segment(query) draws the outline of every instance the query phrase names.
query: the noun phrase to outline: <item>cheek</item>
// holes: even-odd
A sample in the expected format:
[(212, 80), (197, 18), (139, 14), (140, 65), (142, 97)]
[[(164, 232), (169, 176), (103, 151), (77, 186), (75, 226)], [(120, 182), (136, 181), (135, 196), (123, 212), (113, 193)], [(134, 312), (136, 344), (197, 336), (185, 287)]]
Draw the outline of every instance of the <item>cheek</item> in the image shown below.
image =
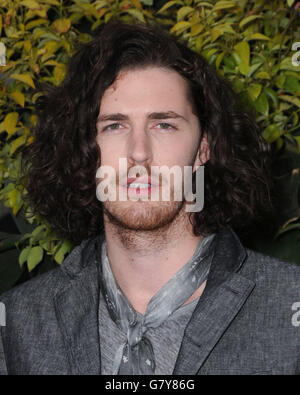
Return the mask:
[(192, 165), (194, 162), (196, 153), (198, 149), (197, 142), (196, 140), (193, 144), (183, 144), (179, 147), (177, 149), (177, 153), (178, 163), (180, 163), (180, 165)]
[(195, 156), (198, 149), (197, 142), (199, 141), (195, 141), (187, 143), (186, 139), (182, 140), (172, 144), (168, 144), (163, 147), (161, 145), (156, 147), (157, 151), (156, 150), (157, 155), (154, 155), (154, 162), (158, 162), (162, 165), (166, 165), (170, 167), (177, 165), (181, 167), (189, 165), (192, 166), (194, 162)]
[(122, 158), (122, 152), (118, 144), (114, 143), (110, 143), (107, 141), (97, 138), (97, 143), (100, 148), (101, 156), (101, 165), (107, 165), (112, 166), (116, 168), (118, 165), (118, 161), (121, 156)]

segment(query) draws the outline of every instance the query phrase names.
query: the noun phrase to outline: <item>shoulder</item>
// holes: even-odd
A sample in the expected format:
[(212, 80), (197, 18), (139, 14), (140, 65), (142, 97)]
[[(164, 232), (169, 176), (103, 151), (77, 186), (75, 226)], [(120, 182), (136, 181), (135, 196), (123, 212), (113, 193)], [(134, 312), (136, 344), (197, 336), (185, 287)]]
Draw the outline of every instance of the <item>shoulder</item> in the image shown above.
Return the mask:
[(89, 265), (89, 257), (87, 253), (91, 251), (91, 245), (95, 244), (95, 238), (85, 239), (80, 245), (75, 247), (60, 266), (19, 285), (0, 295), (0, 302), (4, 303), (7, 309), (12, 311), (17, 310), (21, 310), (26, 306), (31, 305), (37, 307), (37, 305), (47, 305), (47, 301), (52, 300), (56, 294), (71, 284), (74, 277), (84, 271)]
[(274, 275), (279, 273), (283, 273), (287, 276), (295, 276), (299, 281), (300, 277), (300, 266), (290, 262), (286, 261), (255, 251), (251, 249), (246, 248), (247, 257), (246, 259), (248, 268), (254, 269), (255, 267), (257, 274)]
[(10, 290), (0, 295), (0, 301), (4, 303), (6, 306), (15, 307), (21, 306), (29, 300), (41, 301), (55, 295), (56, 291), (59, 290), (66, 280), (66, 276), (61, 269), (61, 267), (58, 267), (38, 276), (19, 285), (14, 287)]
[(252, 279), (256, 284), (259, 287), (268, 293), (282, 297), (283, 294), (288, 295), (295, 299), (299, 299), (300, 281), (300, 266), (295, 264), (278, 259), (250, 249), (246, 248), (247, 257), (240, 271), (240, 274)]

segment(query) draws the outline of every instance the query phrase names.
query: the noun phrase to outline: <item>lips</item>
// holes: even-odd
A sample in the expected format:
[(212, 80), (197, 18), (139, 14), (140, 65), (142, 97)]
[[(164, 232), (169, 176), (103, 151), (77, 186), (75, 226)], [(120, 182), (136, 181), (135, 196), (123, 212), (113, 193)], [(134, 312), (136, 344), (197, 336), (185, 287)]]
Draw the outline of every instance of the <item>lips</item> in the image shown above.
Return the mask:
[(159, 184), (149, 177), (140, 177), (138, 178), (127, 178), (127, 186), (133, 183), (145, 184), (149, 184), (153, 187), (156, 186), (160, 185)]

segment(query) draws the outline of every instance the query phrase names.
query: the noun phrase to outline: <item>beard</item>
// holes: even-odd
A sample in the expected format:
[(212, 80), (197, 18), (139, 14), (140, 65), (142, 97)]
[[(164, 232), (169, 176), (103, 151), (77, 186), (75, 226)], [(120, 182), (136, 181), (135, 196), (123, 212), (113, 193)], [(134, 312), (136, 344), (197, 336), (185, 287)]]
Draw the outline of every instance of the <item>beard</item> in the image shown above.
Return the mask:
[(153, 245), (156, 245), (156, 251), (164, 249), (174, 238), (179, 233), (184, 232), (184, 201), (179, 201), (145, 202), (141, 201), (133, 202), (117, 202), (105, 201), (103, 205), (104, 222), (108, 228), (121, 242), (124, 247), (129, 250), (133, 249), (142, 256), (151, 255), (156, 254), (153, 250)]
[(150, 232), (162, 230), (169, 226), (179, 215), (184, 205), (184, 201), (139, 201), (134, 202), (132, 201), (118, 201), (114, 202), (110, 201), (103, 202), (103, 212), (109, 222), (113, 225), (124, 230), (135, 231), (146, 231)]
[[(173, 182), (164, 175), (161, 175), (161, 181), (155, 173), (153, 177), (159, 184), (162, 189), (159, 190), (159, 197), (153, 200), (149, 199), (144, 200), (143, 197), (133, 200), (118, 200), (120, 184), (115, 182), (115, 178), (108, 179), (107, 185), (111, 186), (112, 195), (106, 190), (97, 194), (98, 199), (102, 201), (102, 206), (105, 229), (115, 235), (127, 249), (133, 248), (143, 254), (147, 254), (147, 249), (153, 255), (153, 244), (159, 250), (174, 240), (176, 234), (179, 238), (189, 225), (189, 219), (186, 210), (186, 201), (181, 193), (183, 190), (183, 179), (173, 179)], [(102, 200), (103, 193), (108, 194), (113, 199)], [(162, 190), (167, 191), (165, 196)], [(148, 175), (152, 175), (148, 169)]]
[(108, 232), (119, 241), (126, 250), (133, 250), (141, 256), (152, 256), (173, 244), (185, 233), (188, 232), (192, 235), (191, 222), (191, 218), (186, 209), (187, 202), (185, 198), (178, 200), (175, 196), (178, 189), (178, 182), (176, 185), (170, 186), (170, 199), (167, 201), (163, 199), (161, 194), (159, 201), (138, 199), (137, 201), (127, 200), (108, 200), (102, 201), (102, 207), (105, 233)]
[[(119, 181), (115, 184), (115, 179), (111, 178), (108, 183), (113, 191), (116, 193), (115, 198), (102, 201), (103, 208), (104, 220), (107, 224), (111, 224), (113, 228), (118, 228), (124, 231), (133, 231), (146, 232), (150, 233), (168, 228), (178, 216), (183, 208), (185, 201), (182, 197), (181, 192), (177, 195), (178, 191), (183, 191), (183, 182), (181, 179), (174, 184), (163, 174), (159, 176), (154, 172), (152, 173), (150, 167), (146, 166), (147, 176), (151, 174), (161, 188), (165, 188), (166, 196), (167, 200), (163, 199), (163, 194), (162, 189), (159, 190), (155, 200), (151, 200), (150, 196), (145, 200), (138, 197), (135, 201), (128, 199), (124, 201), (118, 199), (120, 187)], [(178, 196), (180, 200), (175, 200), (175, 196)], [(119, 173), (117, 179), (120, 180)], [(101, 191), (99, 195), (101, 198)]]

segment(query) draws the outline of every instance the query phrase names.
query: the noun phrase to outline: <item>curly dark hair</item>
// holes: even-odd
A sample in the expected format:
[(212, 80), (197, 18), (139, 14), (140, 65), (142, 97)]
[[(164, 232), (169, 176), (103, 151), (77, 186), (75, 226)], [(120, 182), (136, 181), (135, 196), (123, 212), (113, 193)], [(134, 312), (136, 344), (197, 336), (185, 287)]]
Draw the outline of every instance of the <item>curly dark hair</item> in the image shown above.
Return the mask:
[(215, 232), (228, 225), (237, 230), (249, 226), (253, 220), (271, 207), (270, 193), (269, 148), (263, 141), (259, 128), (253, 117), (242, 108), (234, 91), (200, 55), (188, 48), (187, 44), (167, 32), (161, 27), (153, 25), (124, 23), (119, 21), (113, 21), (103, 25), (97, 30), (89, 43), (82, 44), (69, 61), (66, 77), (60, 86), (38, 85), (42, 93), (36, 104), (38, 122), (34, 132), (34, 141), (24, 151), (22, 161), (26, 198), (34, 213), (46, 220), (57, 234), (77, 244), (84, 239), (97, 235), (103, 230), (103, 207), (96, 197), (96, 172), (101, 162), (101, 151), (96, 142), (96, 123), (103, 93), (115, 80), (121, 70), (139, 68), (149, 65), (168, 68), (177, 71), (188, 83), (190, 98), (200, 122), (201, 130), (207, 133), (210, 150), (210, 159), (205, 165), (205, 191), (204, 209), (191, 217), (195, 235)]

